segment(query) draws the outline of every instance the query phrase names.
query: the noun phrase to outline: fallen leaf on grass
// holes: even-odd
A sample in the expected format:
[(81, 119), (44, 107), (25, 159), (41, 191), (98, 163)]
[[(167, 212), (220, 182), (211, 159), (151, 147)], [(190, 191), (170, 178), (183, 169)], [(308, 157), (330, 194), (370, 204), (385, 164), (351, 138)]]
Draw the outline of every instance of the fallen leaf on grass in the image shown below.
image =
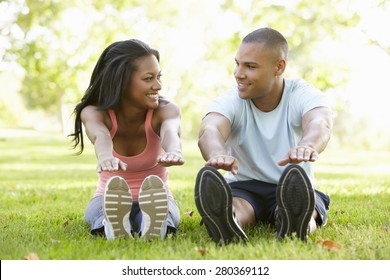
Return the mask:
[(195, 250), (201, 254), (203, 257), (206, 253), (206, 249), (204, 248), (195, 247)]
[(332, 226), (333, 224), (333, 220), (328, 220), (327, 223), (327, 225)]
[(38, 255), (35, 253), (32, 252), (30, 253), (26, 256), (23, 258), (26, 260), (38, 260), (40, 259)]
[(193, 211), (186, 212), (185, 215), (191, 217), (193, 216), (194, 211), (192, 210)]
[(318, 244), (325, 248), (329, 250), (338, 251), (342, 246), (338, 243), (332, 240), (321, 240), (317, 241), (317, 245)]

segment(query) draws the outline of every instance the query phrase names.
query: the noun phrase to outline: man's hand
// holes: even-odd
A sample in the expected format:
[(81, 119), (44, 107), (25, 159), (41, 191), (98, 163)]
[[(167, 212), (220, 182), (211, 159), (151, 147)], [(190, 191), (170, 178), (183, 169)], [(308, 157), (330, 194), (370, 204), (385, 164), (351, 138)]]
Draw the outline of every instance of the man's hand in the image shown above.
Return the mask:
[(277, 165), (283, 166), (287, 165), (289, 163), (298, 164), (296, 163), (305, 162), (313, 162), (317, 160), (318, 158), (318, 152), (314, 149), (308, 146), (298, 146), (289, 150), (289, 151), (285, 158), (279, 161)]
[(221, 156), (216, 156), (211, 158), (206, 162), (205, 166), (211, 166), (217, 169), (222, 169), (228, 171), (229, 171), (233, 174), (236, 175), (238, 170), (238, 165), (239, 163), (237, 159), (231, 156), (223, 155), (219, 155)]

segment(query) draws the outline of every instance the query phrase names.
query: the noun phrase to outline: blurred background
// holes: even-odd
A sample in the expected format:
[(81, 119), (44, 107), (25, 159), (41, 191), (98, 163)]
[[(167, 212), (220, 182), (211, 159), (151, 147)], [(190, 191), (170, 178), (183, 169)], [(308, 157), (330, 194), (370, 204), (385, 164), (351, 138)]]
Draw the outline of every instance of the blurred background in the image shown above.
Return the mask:
[(163, 76), (163, 94), (178, 104), (182, 109), (182, 135), (184, 139), (195, 139), (204, 110), (211, 99), (234, 85), (233, 71), (235, 54), (242, 38), (248, 33), (258, 28), (268, 26), (279, 30), (289, 42), (290, 52), (285, 77), (301, 77), (316, 86), (332, 98), (334, 113), (334, 135), (330, 145), (337, 148), (390, 151), (390, 115), (388, 82), (390, 78), (390, 1), (384, 0), (185, 0), (67, 0), (0, 0), (0, 130), (19, 129), (49, 130), (61, 133), (65, 136), (71, 132), (71, 112), (86, 90), (95, 63), (106, 46), (115, 41), (133, 38), (141, 39), (160, 51)]

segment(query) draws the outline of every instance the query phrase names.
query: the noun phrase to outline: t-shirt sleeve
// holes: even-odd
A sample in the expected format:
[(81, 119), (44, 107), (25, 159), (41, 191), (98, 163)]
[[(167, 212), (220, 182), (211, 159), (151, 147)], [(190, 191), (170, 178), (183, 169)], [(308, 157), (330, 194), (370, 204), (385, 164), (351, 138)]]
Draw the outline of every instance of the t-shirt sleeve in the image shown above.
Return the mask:
[(324, 107), (331, 108), (330, 100), (327, 95), (323, 93), (318, 89), (302, 80), (295, 86), (294, 93), (292, 96), (291, 104), (293, 109), (298, 111), (298, 113), (302, 116), (307, 112), (315, 108), (320, 107)]
[(223, 94), (211, 101), (211, 102), (208, 106), (205, 113), (205, 116), (210, 113), (214, 112), (222, 114), (224, 116), (229, 119), (230, 123), (233, 124), (235, 120), (236, 113), (237, 107), (237, 98), (239, 98), (236, 93), (232, 90), (227, 92)]

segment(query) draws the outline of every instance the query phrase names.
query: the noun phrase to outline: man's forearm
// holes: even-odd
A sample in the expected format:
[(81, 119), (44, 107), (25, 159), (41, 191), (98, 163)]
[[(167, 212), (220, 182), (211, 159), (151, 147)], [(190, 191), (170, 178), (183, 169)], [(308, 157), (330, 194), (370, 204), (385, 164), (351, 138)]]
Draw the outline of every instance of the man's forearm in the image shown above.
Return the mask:
[(327, 120), (320, 119), (316, 119), (307, 124), (304, 130), (303, 136), (301, 140), (297, 146), (308, 146), (318, 152), (318, 154), (322, 152), (326, 147), (331, 137), (332, 126), (330, 122)]
[(207, 161), (211, 158), (222, 155), (227, 155), (227, 151), (225, 146), (225, 142), (222, 136), (219, 132), (219, 131), (215, 129), (216, 130), (205, 130), (201, 132), (198, 143), (201, 153), (205, 161)]

